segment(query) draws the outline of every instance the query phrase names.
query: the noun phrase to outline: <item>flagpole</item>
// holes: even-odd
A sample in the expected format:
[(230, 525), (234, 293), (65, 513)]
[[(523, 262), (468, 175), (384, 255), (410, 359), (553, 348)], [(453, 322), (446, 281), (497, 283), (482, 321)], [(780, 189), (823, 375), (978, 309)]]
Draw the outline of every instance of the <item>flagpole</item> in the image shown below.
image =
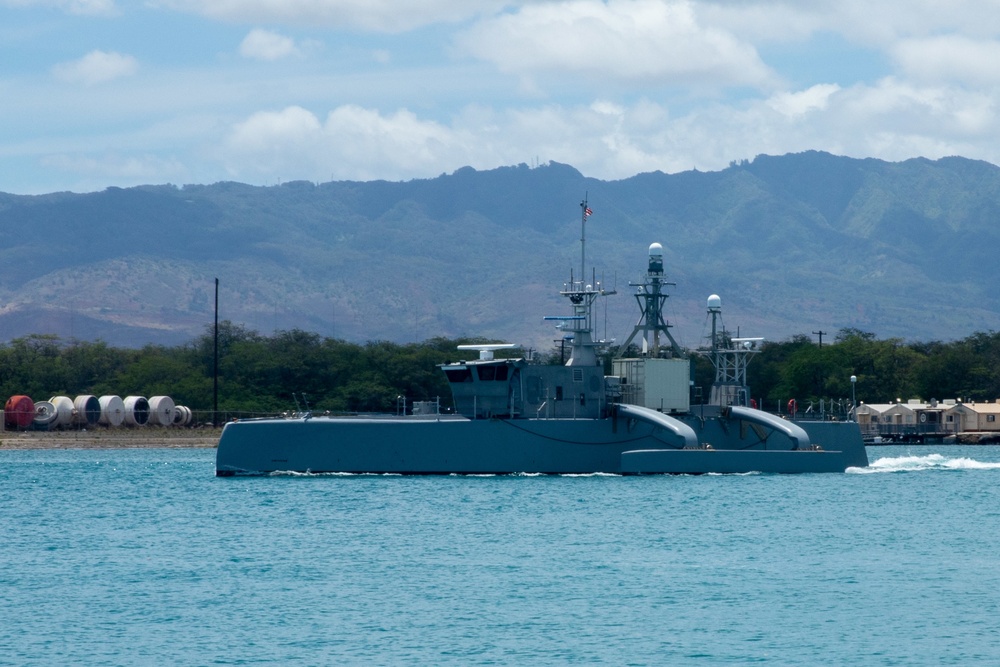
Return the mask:
[(585, 193), (585, 199), (580, 203), (581, 209), (581, 270), (580, 274), (581, 292), (585, 286), (585, 224), (588, 216), (587, 193)]

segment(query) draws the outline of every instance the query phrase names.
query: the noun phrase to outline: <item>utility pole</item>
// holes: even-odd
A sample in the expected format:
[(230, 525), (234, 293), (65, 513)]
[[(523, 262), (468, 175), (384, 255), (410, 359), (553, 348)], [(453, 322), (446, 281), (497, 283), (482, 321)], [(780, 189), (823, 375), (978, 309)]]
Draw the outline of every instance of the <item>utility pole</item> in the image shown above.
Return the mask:
[[(817, 394), (821, 395), (824, 381), (822, 365), (820, 365), (817, 370), (816, 378), (817, 386)], [(822, 349), (822, 341), (823, 335), (827, 333), (827, 332), (821, 330), (811, 332), (815, 335), (818, 335), (819, 339), (819, 348)]]
[(218, 368), (219, 346), (218, 304), (219, 284), (219, 279), (215, 278), (215, 298), (214, 321), (214, 337), (213, 374), (213, 427), (218, 427)]
[(558, 343), (560, 348), (560, 365), (565, 364), (565, 355), (566, 341), (565, 337), (560, 339), (552, 341)]

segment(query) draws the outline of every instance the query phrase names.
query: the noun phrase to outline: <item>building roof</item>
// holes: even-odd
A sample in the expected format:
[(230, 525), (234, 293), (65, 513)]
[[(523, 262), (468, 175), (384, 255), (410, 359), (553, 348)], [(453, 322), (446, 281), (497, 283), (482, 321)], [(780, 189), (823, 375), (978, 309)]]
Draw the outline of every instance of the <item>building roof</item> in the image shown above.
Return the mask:
[(916, 401), (901, 403), (873, 404), (861, 402), (857, 407), (858, 412), (864, 414), (881, 414), (903, 412), (928, 411), (934, 410), (939, 411), (947, 411), (959, 408), (965, 408), (981, 414), (1000, 414), (1000, 400), (992, 402), (957, 402), (950, 400), (937, 402), (933, 405), (927, 402), (920, 402)]
[(992, 402), (970, 402), (960, 404), (980, 414), (1000, 414), (1000, 403)]

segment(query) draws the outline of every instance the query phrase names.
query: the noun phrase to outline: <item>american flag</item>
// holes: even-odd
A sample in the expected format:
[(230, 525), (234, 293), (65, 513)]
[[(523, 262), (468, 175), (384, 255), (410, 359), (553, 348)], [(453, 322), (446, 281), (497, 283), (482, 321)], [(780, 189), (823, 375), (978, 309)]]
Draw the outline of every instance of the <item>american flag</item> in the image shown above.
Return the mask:
[(585, 207), (585, 209), (584, 213), (585, 217), (589, 217), (593, 212), (591, 208), (587, 207)]

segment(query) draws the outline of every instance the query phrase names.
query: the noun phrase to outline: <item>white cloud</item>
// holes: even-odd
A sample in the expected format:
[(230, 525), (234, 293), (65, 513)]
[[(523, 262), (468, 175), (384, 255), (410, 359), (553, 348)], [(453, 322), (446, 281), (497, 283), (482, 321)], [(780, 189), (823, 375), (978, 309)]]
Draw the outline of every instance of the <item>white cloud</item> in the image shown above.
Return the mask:
[(208, 3), (201, 0), (159, 0), (159, 5), (178, 10), (236, 23), (260, 23), (355, 28), (379, 32), (400, 32), (439, 22), (455, 23), (487, 11), (501, 9), (506, 3), (502, 0), (424, 0), (420, 2), (400, 2), (396, 0), (214, 0)]
[(83, 15), (110, 15), (116, 13), (114, 0), (0, 0), (0, 7), (4, 6), (14, 8), (37, 7), (54, 7), (72, 14)]
[(312, 113), (300, 107), (294, 106), (278, 112), (257, 112), (245, 121), (235, 126), (229, 143), (235, 148), (249, 152), (272, 152), (284, 146), (299, 147), (306, 144), (321, 131), (321, 124)]
[(397, 180), (431, 176), (467, 165), (482, 169), (530, 161), (537, 157), (569, 163), (605, 179), (677, 166), (664, 156), (675, 150), (669, 116), (665, 108), (645, 101), (628, 108), (600, 100), (587, 107), (565, 108), (553, 105), (537, 108), (500, 111), (470, 105), (447, 125), (422, 119), (406, 109), (387, 114), (349, 104), (330, 111), (324, 123), (308, 110), (292, 106), (278, 112), (259, 112), (233, 128), (222, 150), (231, 177), (270, 181), (285, 178), (368, 180), (378, 178)]
[(902, 160), (917, 156), (936, 158), (952, 155), (963, 155), (997, 162), (1000, 155), (996, 149), (984, 146), (979, 138), (1000, 131), (1000, 119), (994, 99), (952, 87), (921, 87), (887, 77), (873, 86), (859, 85), (843, 89), (808, 90), (791, 95), (792, 99), (808, 100), (816, 96), (823, 98), (822, 104), (809, 104), (808, 113), (788, 113), (788, 107), (775, 102), (784, 95), (752, 102), (740, 108), (721, 106), (700, 109), (675, 122), (686, 127), (691, 136), (675, 148), (679, 154), (707, 157), (701, 164), (717, 169), (726, 153), (733, 159), (764, 153), (779, 154), (814, 149), (858, 157), (876, 157), (888, 160)]
[(841, 34), (847, 41), (866, 45), (887, 48), (898, 39), (933, 35), (953, 31), (984, 37), (996, 35), (1000, 24), (1000, 2), (996, 0), (908, 0), (905, 4), (864, 0), (694, 0), (702, 17), (707, 23), (730, 31), (746, 39), (782, 42), (799, 41), (820, 32)]
[(501, 71), (533, 75), (540, 72), (581, 74), (595, 81), (617, 81), (715, 86), (724, 85), (765, 85), (774, 77), (750, 43), (735, 38), (731, 33), (700, 22), (694, 4), (685, 0), (607, 0), (568, 0), (525, 5), (516, 12), (483, 19), (458, 38), (457, 43), (461, 51), (495, 64)]
[(834, 84), (820, 84), (799, 92), (782, 92), (769, 97), (768, 104), (774, 109), (787, 116), (800, 116), (813, 111), (823, 110), (827, 107), (830, 96), (839, 91), (840, 87)]
[(432, 122), (420, 120), (409, 111), (403, 110), (384, 116), (378, 112), (353, 105), (345, 105), (330, 112), (323, 123), (310, 111), (294, 106), (275, 112), (259, 112), (234, 127), (223, 149), (230, 173), (277, 178), (284, 174), (297, 174), (301, 177), (326, 180), (331, 175), (337, 178), (363, 180), (377, 178), (400, 179), (435, 171), (455, 157), (456, 132)]
[(996, 35), (1000, 27), (1000, 3), (996, 0), (909, 0), (904, 4), (863, 0), (850, 0), (842, 2), (823, 0), (828, 11), (821, 16), (829, 16), (834, 28), (849, 37), (854, 33), (864, 42), (888, 44), (897, 39), (938, 34), (945, 32), (959, 31), (973, 35)]
[[(856, 87), (844, 91), (843, 106), (836, 109), (838, 114), (858, 124), (859, 130), (866, 126), (873, 130), (908, 138), (909, 143), (921, 143), (931, 146), (951, 145), (949, 152), (939, 153), (940, 149), (929, 148), (927, 153), (912, 153), (908, 156), (921, 155), (932, 157), (950, 154), (982, 157), (982, 149), (969, 142), (982, 141), (982, 137), (994, 135), (1000, 128), (999, 106), (996, 91), (991, 95), (948, 85), (922, 86), (888, 77), (871, 87)], [(882, 156), (888, 153), (895, 157), (902, 155), (898, 149), (889, 146), (878, 148), (874, 155)], [(1000, 163), (1000, 155), (995, 154), (989, 159)]]
[(58, 64), (52, 68), (52, 72), (55, 77), (66, 82), (93, 85), (132, 75), (138, 70), (138, 62), (133, 56), (112, 52), (94, 50), (77, 60)]
[(429, 121), (405, 109), (388, 114), (354, 105), (338, 106), (322, 121), (310, 111), (297, 107), (259, 113), (234, 127), (220, 150), (231, 177), (253, 181), (300, 178), (321, 181), (333, 179), (364, 180), (379, 178), (394, 180), (429, 177), (467, 165), (480, 169), (530, 162), (536, 158), (568, 163), (597, 178), (616, 179), (648, 171), (714, 170), (724, 168), (735, 159), (816, 149), (845, 155), (900, 160), (920, 155), (932, 158), (955, 154), (1000, 162), (1000, 152), (982, 144), (981, 137), (1000, 133), (996, 99), (951, 88), (918, 87), (889, 78), (871, 86), (845, 88), (823, 85), (745, 102), (738, 106), (716, 103), (695, 108), (682, 115), (672, 115), (667, 106), (647, 99), (629, 105), (607, 99), (572, 107), (556, 105), (500, 110), (473, 104), (458, 112), (448, 123)]
[[(725, 168), (733, 159), (814, 149), (854, 156), (889, 159), (956, 154), (1000, 163), (1000, 42), (1000, 0), (956, 1), (957, 15), (941, 2), (914, 0), (906, 10), (852, 0), (512, 0), (495, 13), (502, 0), (433, 0), (430, 4), (351, 0), (221, 0), (217, 3), (149, 0), (190, 13), (172, 18), (178, 30), (196, 26), (205, 38), (181, 60), (166, 59), (161, 49), (124, 54), (101, 50), (51, 68), (52, 77), (38, 77), (14, 66), (0, 80), (0, 98), (19, 101), (0, 108), (0, 156), (33, 189), (61, 188), (59, 173), (86, 174), (95, 187), (188, 178), (204, 183), (226, 178), (256, 182), (297, 179), (405, 179), (429, 177), (468, 165), (480, 170), (541, 159), (568, 163), (597, 178), (624, 178), (641, 171)], [(0, 34), (34, 47), (74, 38), (60, 47), (85, 54), (93, 20), (62, 16), (65, 25), (55, 30), (49, 12), (24, 12), (24, 25), (2, 26)], [(206, 26), (215, 19), (241, 24), (239, 54), (274, 63), (266, 67), (218, 54), (217, 45), (231, 39), (232, 26)], [(365, 30), (402, 30), (463, 17), (463, 21), (401, 37), (361, 35)], [(112, 3), (47, 0), (47, 7), (113, 7)], [(450, 62), (438, 46), (449, 31), (455, 34)], [(30, 0), (0, 0), (0, 6), (26, 6)], [(44, 49), (21, 60), (45, 63)], [(131, 12), (120, 19), (123, 32), (133, 28)], [(139, 60), (157, 64), (138, 77)], [(855, 41), (866, 45), (861, 56), (850, 52)], [(791, 88), (774, 73), (802, 82)], [(309, 41), (321, 33), (326, 44)]]
[(972, 39), (966, 36), (953, 34), (916, 39), (901, 40), (892, 49), (892, 55), (903, 73), (912, 80), (930, 82), (960, 82), (975, 86), (997, 86), (1000, 82), (1000, 41)]
[(753, 41), (796, 41), (806, 37), (823, 25), (830, 25), (829, 9), (823, 2), (801, 3), (774, 2), (770, 0), (756, 1), (730, 2), (726, 0), (696, 0), (699, 15), (706, 23)]
[(273, 61), (288, 57), (302, 55), (292, 39), (277, 33), (261, 29), (253, 29), (242, 41), (240, 47), (240, 53), (243, 57), (260, 60)]

